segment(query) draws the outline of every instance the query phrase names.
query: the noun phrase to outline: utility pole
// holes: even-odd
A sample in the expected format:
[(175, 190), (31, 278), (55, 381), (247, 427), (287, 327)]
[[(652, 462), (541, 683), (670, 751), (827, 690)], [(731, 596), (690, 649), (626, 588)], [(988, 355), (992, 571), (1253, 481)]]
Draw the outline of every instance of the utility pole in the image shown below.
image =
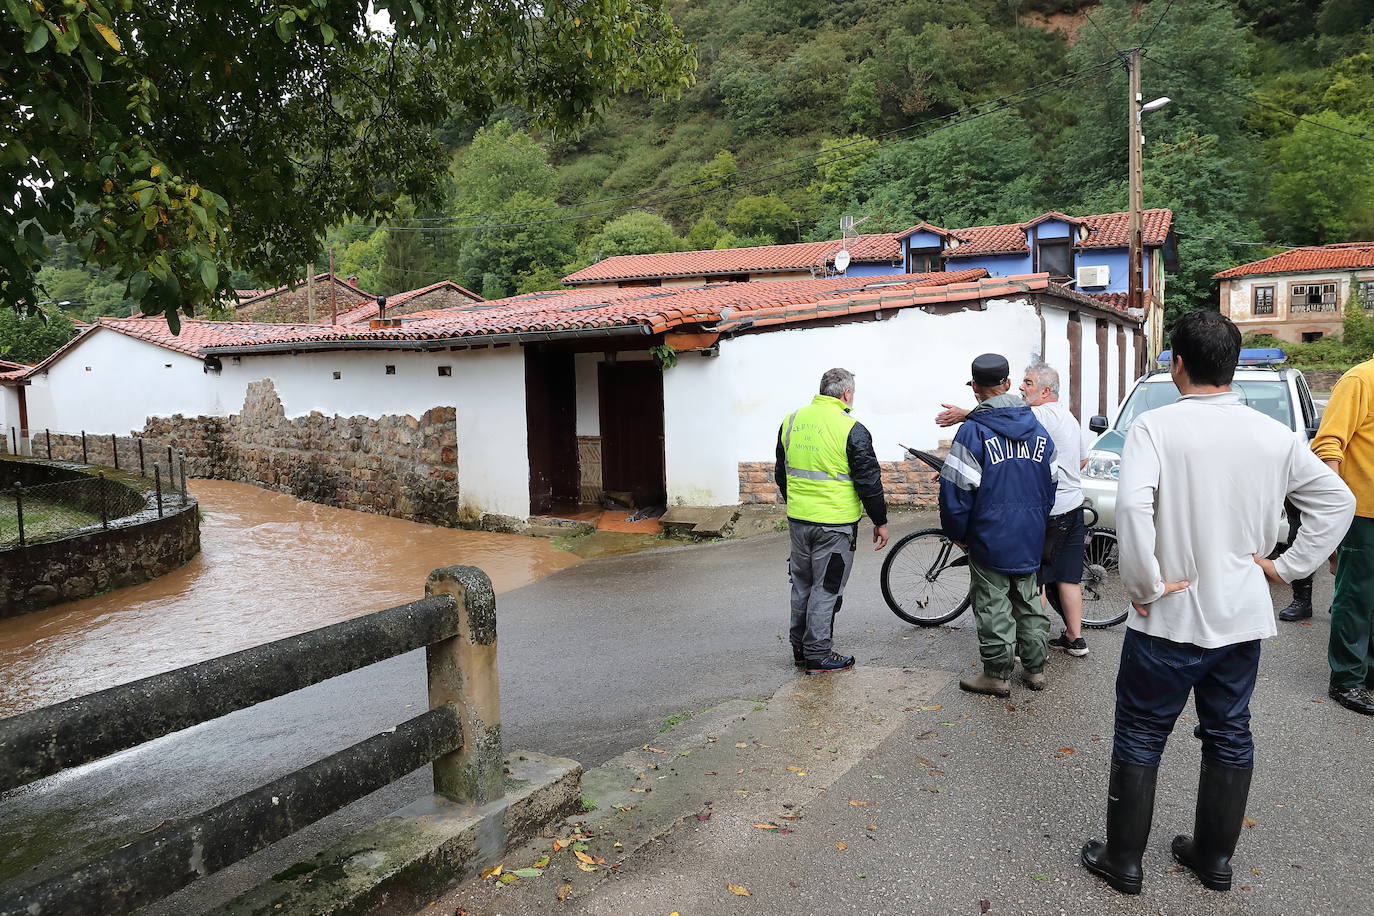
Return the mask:
[(330, 293), (331, 317), (331, 325), (337, 325), (337, 286), (335, 282), (335, 272), (334, 251), (332, 247), (329, 250), (329, 271)]
[(1143, 152), (1141, 70), (1142, 51), (1138, 48), (1130, 51), (1127, 63), (1129, 80), (1128, 131), (1129, 211), (1128, 309), (1132, 314), (1146, 316), (1145, 333), (1148, 360), (1152, 360), (1159, 351), (1162, 340), (1162, 323), (1156, 309), (1146, 309), (1143, 262), (1144, 254), (1142, 221), (1143, 201)]

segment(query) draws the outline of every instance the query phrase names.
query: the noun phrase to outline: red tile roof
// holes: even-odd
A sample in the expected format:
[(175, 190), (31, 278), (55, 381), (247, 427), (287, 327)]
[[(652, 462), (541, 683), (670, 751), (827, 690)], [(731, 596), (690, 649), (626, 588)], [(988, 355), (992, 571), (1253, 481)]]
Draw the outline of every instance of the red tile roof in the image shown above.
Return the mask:
[[(486, 301), (480, 296), (450, 280), (444, 280), (428, 286), (404, 292), (387, 298), (387, 307), (389, 311), (412, 300), (443, 289), (447, 289), (465, 296), (475, 302)], [(379, 316), (375, 299), (339, 313), (337, 324), (351, 324), (363, 322)], [(324, 324), (331, 324), (331, 319), (327, 317), (315, 323)]]
[[(1075, 246), (1081, 249), (1124, 247), (1129, 244), (1129, 212), (1092, 215), (1079, 218), (1070, 217), (1055, 211), (1050, 211), (1033, 220), (1021, 223), (974, 227), (952, 231), (951, 235), (963, 243), (946, 251), (946, 257), (953, 258), (983, 255), (1023, 253), (1028, 251), (1025, 232), (1027, 228), (1049, 219), (1060, 219), (1086, 227), (1088, 235)], [(1172, 211), (1167, 209), (1142, 210), (1142, 233), (1146, 247), (1159, 247), (1164, 245), (1172, 225)]]
[(15, 380), (24, 376), (32, 367), (26, 364), (0, 359), (0, 383)]
[(1228, 269), (1213, 275), (1217, 279), (1255, 275), (1370, 268), (1374, 266), (1374, 242), (1354, 242), (1315, 247), (1295, 248), (1277, 255)]
[(820, 269), (832, 264), (835, 253), (847, 246), (853, 263), (876, 262), (898, 262), (901, 258), (901, 246), (895, 233), (862, 235), (848, 240), (838, 240), (729, 249), (613, 256), (567, 276), (562, 280), (569, 285), (660, 277), (718, 276), (762, 271)]
[(899, 241), (921, 231), (929, 232), (946, 238), (950, 234), (950, 230), (939, 227), (924, 221), (923, 221), (895, 235)]

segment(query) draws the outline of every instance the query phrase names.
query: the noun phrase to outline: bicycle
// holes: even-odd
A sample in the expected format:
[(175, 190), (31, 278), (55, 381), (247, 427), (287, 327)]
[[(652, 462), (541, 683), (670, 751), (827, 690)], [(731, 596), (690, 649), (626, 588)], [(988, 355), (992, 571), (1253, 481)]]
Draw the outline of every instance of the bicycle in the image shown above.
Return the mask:
[[(881, 569), (880, 580), (883, 597), (895, 615), (906, 622), (925, 627), (939, 626), (953, 621), (963, 614), (971, 605), (969, 561), (966, 552), (938, 528), (928, 528), (909, 533), (891, 546)], [(1097, 514), (1090, 506), (1083, 510), (1092, 515), (1084, 545), (1083, 610), (1082, 626), (1094, 629), (1108, 628), (1125, 621), (1131, 604), (1120, 581), (1118, 544), (1115, 529), (1095, 525)], [(938, 471), (943, 468), (943, 459), (929, 453), (903, 446), (909, 455)]]

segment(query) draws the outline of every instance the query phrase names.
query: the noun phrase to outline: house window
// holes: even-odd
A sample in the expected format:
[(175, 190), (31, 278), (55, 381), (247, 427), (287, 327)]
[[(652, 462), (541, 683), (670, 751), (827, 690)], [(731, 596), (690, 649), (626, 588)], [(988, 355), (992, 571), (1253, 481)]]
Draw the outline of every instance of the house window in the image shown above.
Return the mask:
[(395, 375), (395, 365), (385, 365), (385, 375)]
[(450, 365), (441, 365), (437, 367), (437, 372), (439, 377), (452, 377), (452, 370)]
[(1374, 309), (1374, 278), (1369, 278), (1365, 279), (1357, 279), (1353, 281), (1356, 292), (1357, 299), (1360, 303), (1362, 308), (1367, 310)]
[(1290, 313), (1329, 312), (1337, 312), (1337, 285), (1333, 283), (1319, 283), (1315, 284), (1291, 284), (1290, 289)]
[(1036, 272), (1048, 273), (1052, 279), (1070, 279), (1073, 275), (1073, 269), (1071, 243), (1066, 239), (1056, 239), (1036, 242)]
[(943, 266), (941, 257), (942, 251), (939, 247), (909, 248), (907, 256), (907, 273), (920, 273), (939, 272), (943, 270)]
[(1315, 342), (1323, 338), (1323, 332), (1317, 331), (1313, 332), (1302, 332), (1301, 337), (1303, 343), (1310, 343)]
[(1275, 290), (1274, 286), (1258, 286), (1253, 288), (1253, 315), (1273, 315), (1275, 311), (1274, 298)]

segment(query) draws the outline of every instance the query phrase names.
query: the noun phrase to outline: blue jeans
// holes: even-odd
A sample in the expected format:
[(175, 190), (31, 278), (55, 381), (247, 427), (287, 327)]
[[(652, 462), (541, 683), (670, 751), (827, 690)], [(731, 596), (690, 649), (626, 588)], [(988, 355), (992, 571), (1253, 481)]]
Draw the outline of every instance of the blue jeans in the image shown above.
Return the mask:
[(1253, 740), (1249, 726), (1249, 704), (1255, 686), (1260, 654), (1259, 639), (1212, 649), (1176, 642), (1127, 629), (1116, 684), (1114, 756), (1126, 762), (1157, 767), (1168, 738), (1190, 692), (1194, 693), (1198, 724), (1193, 733), (1204, 743), (1203, 754), (1230, 767), (1245, 768), (1253, 767)]

